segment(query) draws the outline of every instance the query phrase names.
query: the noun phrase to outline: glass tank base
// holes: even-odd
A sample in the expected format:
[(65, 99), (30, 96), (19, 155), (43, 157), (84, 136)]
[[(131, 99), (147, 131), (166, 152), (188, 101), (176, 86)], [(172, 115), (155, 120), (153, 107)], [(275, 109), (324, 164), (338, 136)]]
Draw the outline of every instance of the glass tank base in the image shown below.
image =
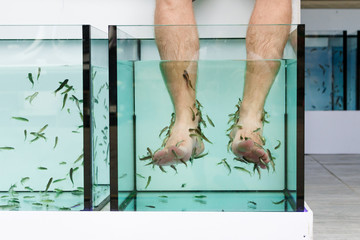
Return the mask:
[(283, 191), (139, 191), (135, 192), (119, 192), (119, 211), (187, 211), (210, 212), (295, 212), (294, 201)]

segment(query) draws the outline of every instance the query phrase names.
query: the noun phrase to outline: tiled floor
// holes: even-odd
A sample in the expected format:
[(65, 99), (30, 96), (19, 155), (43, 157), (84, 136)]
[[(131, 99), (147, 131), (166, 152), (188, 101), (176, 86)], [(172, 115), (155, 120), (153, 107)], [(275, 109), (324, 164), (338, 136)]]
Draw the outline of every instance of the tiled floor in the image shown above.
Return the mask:
[[(305, 159), (305, 193), (306, 201), (314, 213), (314, 240), (360, 240), (360, 155), (307, 155)], [(109, 211), (109, 204), (102, 210)]]
[(306, 201), (314, 213), (314, 240), (320, 240), (324, 239), (329, 240), (360, 240), (360, 155), (307, 155), (305, 159), (305, 197)]

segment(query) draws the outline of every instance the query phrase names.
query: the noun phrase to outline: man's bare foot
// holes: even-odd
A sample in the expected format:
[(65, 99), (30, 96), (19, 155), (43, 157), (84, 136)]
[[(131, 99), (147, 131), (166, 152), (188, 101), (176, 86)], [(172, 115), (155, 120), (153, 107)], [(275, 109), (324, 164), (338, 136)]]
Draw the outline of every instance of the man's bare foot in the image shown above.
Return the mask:
[(263, 126), (261, 114), (251, 116), (250, 114), (241, 114), (240, 110), (239, 118), (237, 122), (236, 126), (234, 126), (229, 135), (232, 140), (231, 147), (232, 152), (238, 157), (243, 159), (254, 163), (259, 165), (263, 169), (267, 168), (266, 164), (270, 162), (269, 156), (262, 146), (265, 144), (262, 135)]
[(186, 164), (192, 157), (200, 155), (204, 150), (204, 143), (200, 137), (195, 136), (190, 129), (196, 129), (198, 126), (198, 116), (193, 122), (191, 115), (189, 117), (190, 121), (186, 120), (180, 121), (182, 120), (176, 121), (170, 130), (169, 136), (163, 149), (159, 150), (154, 153), (153, 160), (154, 164), (162, 166), (166, 166), (173, 165), (180, 163)]

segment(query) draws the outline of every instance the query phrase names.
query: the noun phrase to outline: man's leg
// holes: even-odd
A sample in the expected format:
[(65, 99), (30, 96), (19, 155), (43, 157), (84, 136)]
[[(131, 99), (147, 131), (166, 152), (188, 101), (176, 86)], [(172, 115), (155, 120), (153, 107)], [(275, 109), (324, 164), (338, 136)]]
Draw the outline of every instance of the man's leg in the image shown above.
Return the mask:
[[(259, 157), (266, 163), (270, 162), (266, 152), (261, 148), (255, 144), (263, 145), (261, 139), (263, 126), (262, 119), (264, 105), (268, 93), (280, 67), (280, 62), (276, 61), (260, 61), (263, 59), (281, 59), (285, 45), (288, 39), (290, 26), (251, 26), (251, 24), (290, 24), (292, 11), (291, 0), (256, 0), (255, 6), (249, 23), (250, 25), (247, 32), (246, 44), (247, 52), (247, 61), (244, 92), (242, 104), (241, 103), (238, 125), (242, 125), (242, 129), (237, 128), (232, 131), (230, 135), (233, 139), (232, 148), (233, 153), (238, 156), (243, 156), (265, 168), (260, 162)], [(245, 141), (245, 137), (251, 139)], [(259, 128), (260, 130), (253, 132)]]
[[(193, 112), (196, 113), (195, 103), (196, 99), (195, 87), (197, 75), (197, 63), (199, 52), (199, 42), (196, 26), (159, 26), (155, 28), (156, 41), (161, 59), (166, 61), (160, 65), (164, 80), (169, 91), (175, 110), (175, 122), (171, 129), (170, 135), (163, 149), (155, 153), (154, 158), (159, 165), (170, 165), (180, 161), (176, 159), (178, 158), (184, 161), (188, 161), (194, 151), (196, 155), (200, 153), (205, 149), (203, 143), (194, 137), (190, 137), (189, 128), (196, 129), (199, 121), (198, 116), (193, 120)], [(155, 25), (196, 25), (193, 11), (192, 0), (156, 0)]]

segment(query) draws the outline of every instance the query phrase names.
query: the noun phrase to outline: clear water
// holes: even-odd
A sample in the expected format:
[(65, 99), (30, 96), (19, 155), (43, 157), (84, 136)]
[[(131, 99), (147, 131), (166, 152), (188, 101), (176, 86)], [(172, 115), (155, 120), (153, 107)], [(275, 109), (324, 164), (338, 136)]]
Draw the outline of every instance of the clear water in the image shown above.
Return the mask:
[[(74, 95), (77, 99), (82, 100), (82, 66), (67, 65), (53, 66), (37, 66), (0, 67), (0, 78), (2, 85), (0, 92), (0, 147), (10, 147), (15, 149), (0, 151), (0, 160), (1, 164), (0, 173), (0, 210), (6, 210), (8, 205), (15, 205), (11, 210), (40, 210), (57, 209), (65, 207), (74, 210), (83, 209), (83, 133), (81, 113), (82, 113), (82, 103), (79, 103), (79, 108), (69, 96)], [(68, 85), (73, 86), (74, 90), (70, 91), (64, 105), (64, 88), (56, 94), (54, 92), (65, 79), (69, 79)], [(30, 132), (37, 132), (47, 124), (47, 128), (43, 131), (45, 139), (41, 138), (31, 143), (35, 137)], [(32, 73), (34, 84), (33, 88), (27, 73)], [(28, 121), (15, 120), (13, 117), (25, 117)], [(73, 183), (70, 178), (70, 168), (73, 169)], [(38, 93), (31, 102), (28, 96)], [(37, 81), (38, 67), (41, 67), (40, 77)], [(45, 190), (52, 177), (52, 181), (45, 193)], [(38, 206), (32, 203), (38, 203), (43, 204)], [(56, 138), (58, 139), (55, 147)], [(25, 138), (25, 129), (27, 133)]]
[[(271, 149), (272, 154), (275, 158), (276, 172), (261, 170), (261, 179), (258, 174), (253, 174), (252, 165), (239, 164), (233, 160), (233, 154), (227, 151), (228, 138), (225, 130), (229, 128), (227, 115), (236, 112), (235, 106), (243, 92), (246, 61), (198, 61), (197, 98), (203, 106), (203, 115), (208, 114), (215, 124), (215, 128), (209, 126), (202, 131), (214, 144), (205, 143), (205, 152), (210, 152), (206, 157), (194, 160), (193, 164), (187, 167), (182, 164), (176, 166), (178, 173), (169, 167), (165, 167), (166, 174), (156, 167), (144, 166), (147, 162), (140, 161), (139, 157), (147, 154), (147, 147), (153, 150), (158, 149), (161, 145), (163, 139), (158, 137), (161, 130), (169, 124), (173, 107), (159, 68), (160, 61), (118, 61), (118, 89), (119, 173), (119, 210), (156, 211), (293, 211), (294, 201), (296, 194), (296, 60), (280, 60), (281, 67), (267, 98), (265, 109), (269, 114), (269, 124), (265, 124), (263, 136), (267, 139), (265, 147)], [(222, 165), (216, 165), (225, 157), (231, 168), (230, 175), (228, 169)], [(245, 167), (251, 172), (251, 176), (233, 168), (235, 166)], [(133, 115), (136, 116), (136, 127), (133, 132)], [(277, 139), (282, 142), (280, 148), (274, 149), (278, 143)], [(147, 187), (149, 176), (151, 180)], [(282, 203), (274, 204), (284, 199)], [(287, 120), (284, 113), (288, 115)], [(286, 88), (291, 87), (291, 91)]]

